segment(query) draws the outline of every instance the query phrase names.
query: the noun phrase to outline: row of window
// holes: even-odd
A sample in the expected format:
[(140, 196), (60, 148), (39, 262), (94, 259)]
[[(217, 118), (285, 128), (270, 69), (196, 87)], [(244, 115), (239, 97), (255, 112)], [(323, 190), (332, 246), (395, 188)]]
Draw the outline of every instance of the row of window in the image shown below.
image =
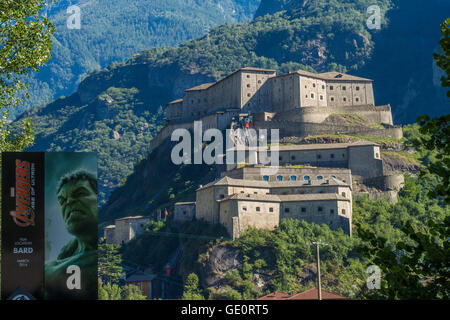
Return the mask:
[[(342, 86), (341, 89), (344, 91), (346, 91), (347, 87), (346, 86)], [(332, 85), (330, 85), (330, 91), (334, 90), (334, 86)], [(356, 91), (360, 91), (360, 87), (358, 86), (355, 87)]]
[[(292, 175), (292, 176), (289, 177), (288, 180), (293, 181), (297, 181), (297, 176)], [(283, 181), (284, 177), (280, 175), (276, 177), (277, 181)], [(308, 181), (310, 180), (310, 176), (306, 175), (304, 177), (303, 175), (303, 180)], [(269, 181), (269, 176), (265, 175), (267, 176), (263, 176), (263, 180), (265, 181)], [(318, 180), (323, 180), (323, 176), (321, 175), (319, 175), (315, 178)]]
[[(346, 87), (345, 85), (340, 88), (344, 91), (348, 90), (347, 89), (347, 85)], [(330, 90), (331, 91), (335, 90), (334, 89), (334, 86), (332, 85), (329, 86)], [(358, 86), (356, 86), (355, 89), (356, 91), (360, 91), (360, 87)], [(316, 85), (314, 82), (312, 85), (313, 89), (314, 87), (315, 89)], [(325, 89), (325, 85), (321, 85), (322, 89)], [(305, 89), (307, 89), (307, 85), (305, 85)]]
[[(319, 96), (319, 100), (323, 101), (325, 96), (321, 95)], [(313, 93), (311, 93), (310, 97), (312, 98), (310, 99), (315, 99), (315, 94)], [(333, 102), (335, 101), (335, 97), (331, 96), (330, 97), (330, 101)], [(359, 97), (355, 97), (355, 102), (360, 102), (360, 98)], [(347, 102), (347, 97), (343, 97), (343, 102)], [(307, 98), (308, 98), (308, 95), (304, 96)]]
[[(292, 175), (288, 178), (285, 178), (289, 181), (297, 181), (297, 178), (300, 178), (300, 175), (299, 177)], [(284, 177), (280, 175), (279, 175), (276, 177), (277, 181), (283, 181), (284, 179)], [(303, 175), (303, 180), (308, 181), (311, 179), (309, 175), (305, 175), (304, 177)], [(270, 177), (266, 175), (262, 177), (264, 181), (269, 181)], [(315, 177), (318, 180), (323, 180), (324, 177), (321, 175), (319, 175)], [(332, 175), (331, 178), (336, 178), (336, 176)], [(345, 180), (342, 181), (345, 182)]]
[[(324, 213), (324, 208), (320, 206), (318, 207), (317, 208), (317, 212), (322, 213)], [(300, 209), (300, 213), (307, 213), (307, 208), (305, 207), (301, 207)], [(285, 213), (290, 213), (291, 209), (287, 207), (283, 209)], [(255, 209), (256, 212), (261, 212), (261, 207), (257, 206)], [(273, 207), (269, 207), (269, 212), (272, 213), (274, 212), (274, 208)], [(335, 209), (330, 209), (329, 212), (330, 214), (334, 214), (335, 213)], [(242, 209), (243, 211), (247, 211), (247, 207), (243, 205)], [(346, 210), (344, 209), (341, 210), (342, 214), (344, 215), (346, 214)]]

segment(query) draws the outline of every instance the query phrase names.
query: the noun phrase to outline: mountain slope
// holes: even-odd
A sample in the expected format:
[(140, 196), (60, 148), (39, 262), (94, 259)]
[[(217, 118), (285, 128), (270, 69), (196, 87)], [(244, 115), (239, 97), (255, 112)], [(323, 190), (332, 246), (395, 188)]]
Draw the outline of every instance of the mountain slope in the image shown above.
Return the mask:
[(76, 150), (99, 152), (99, 159), (101, 204), (107, 199), (111, 190), (122, 184), (124, 180), (133, 170), (133, 164), (146, 156), (148, 143), (161, 124), (162, 112), (157, 109), (172, 99), (182, 96), (183, 90), (198, 84), (214, 80), (245, 66), (272, 68), (285, 71), (301, 68), (313, 70), (310, 66), (319, 70), (357, 68), (364, 64), (373, 46), (370, 33), (361, 26), (365, 15), (345, 15), (329, 7), (329, 13), (335, 16), (336, 20), (329, 20), (327, 16), (319, 15), (305, 16), (305, 12), (284, 12), (259, 18), (251, 23), (231, 24), (212, 29), (208, 37), (188, 42), (180, 47), (149, 50), (136, 55), (125, 63), (115, 63), (103, 71), (93, 72), (81, 82), (77, 91), (69, 97), (60, 99), (42, 108), (35, 108), (24, 113), (22, 117), (30, 116), (36, 129), (36, 143), (30, 150), (69, 151)]
[[(97, 0), (84, 0), (75, 2), (68, 0), (60, 0), (55, 2), (50, 1), (46, 9), (45, 14), (54, 24), (56, 28), (53, 40), (53, 57), (47, 65), (43, 67), (39, 73), (33, 73), (26, 79), (29, 84), (31, 99), (16, 111), (19, 112), (30, 106), (47, 103), (55, 98), (72, 93), (86, 72), (103, 68), (115, 61), (123, 61), (129, 58), (134, 53), (153, 47), (174, 46), (207, 33), (209, 28), (229, 22), (250, 21), (258, 6), (260, 0), (210, 0), (206, 1), (190, 0), (112, 0), (105, 1)], [(71, 14), (66, 12), (70, 5), (77, 5), (80, 9), (81, 29), (67, 29), (67, 20)]]

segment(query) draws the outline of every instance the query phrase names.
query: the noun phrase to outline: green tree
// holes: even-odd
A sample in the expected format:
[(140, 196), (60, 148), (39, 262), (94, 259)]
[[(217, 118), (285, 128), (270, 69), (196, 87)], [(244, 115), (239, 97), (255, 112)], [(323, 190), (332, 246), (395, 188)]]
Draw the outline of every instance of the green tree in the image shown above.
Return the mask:
[(146, 300), (146, 297), (143, 295), (142, 294), (139, 288), (135, 285), (127, 285), (121, 288), (122, 291), (121, 294), (122, 300)]
[[(383, 275), (380, 290), (369, 292), (367, 296), (375, 298), (404, 299), (450, 299), (450, 217), (449, 210), (445, 210), (445, 218), (441, 221), (435, 221), (431, 218), (425, 225), (419, 226), (412, 224), (411, 219), (401, 228), (402, 234), (401, 240), (394, 244), (388, 245), (388, 238), (381, 236), (377, 236), (372, 230), (357, 223), (358, 234), (364, 242), (361, 252), (382, 270)], [(442, 197), (446, 205), (450, 204), (450, 146), (448, 142), (450, 138), (450, 115), (446, 115), (436, 119), (430, 119), (426, 114), (417, 119), (421, 127), (419, 131), (423, 136), (416, 139), (414, 143), (418, 148), (436, 152), (435, 159), (430, 160), (426, 170), (422, 174), (422, 178), (428, 171), (441, 179), (433, 190), (428, 195), (437, 198)], [(441, 26), (443, 38), (440, 42), (443, 54), (434, 55), (438, 65), (448, 74), (441, 78), (443, 87), (449, 86), (450, 22), (448, 18)], [(450, 97), (450, 91), (446, 94)]]
[(0, 151), (21, 151), (34, 142), (33, 128), (29, 119), (24, 120), (20, 133), (11, 134), (12, 128), (9, 124), (8, 115), (8, 108), (17, 105), (21, 100), (18, 95), (19, 90), (26, 88), (25, 84), (20, 81), (19, 77), (26, 75), (30, 70), (38, 71), (39, 67), (46, 63), (51, 58), (51, 36), (54, 30), (53, 25), (45, 18), (39, 16), (45, 0), (26, 0), (22, 1), (8, 0), (1, 0), (0, 5)]
[[(441, 48), (442, 54), (436, 53), (433, 55), (437, 65), (446, 72), (446, 76), (441, 76), (441, 82), (443, 87), (450, 87), (450, 17), (441, 24), (441, 30), (442, 38), (439, 43)], [(447, 93), (447, 96), (450, 97), (450, 89)]]
[(198, 276), (194, 273), (190, 273), (186, 279), (184, 287), (182, 299), (185, 300), (204, 300), (204, 296), (201, 293), (201, 291), (198, 286), (199, 286), (199, 281)]
[(116, 284), (106, 283), (108, 284), (102, 285), (99, 288), (99, 300), (122, 300), (122, 294), (121, 296), (122, 291), (120, 287)]
[(0, 3), (0, 127), (0, 151), (20, 151), (33, 143), (34, 139), (32, 132), (32, 126), (29, 120), (24, 120), (21, 134), (11, 135), (11, 129), (8, 124), (9, 107), (14, 106), (22, 101), (21, 95), (28, 99), (27, 93), (19, 92), (28, 86), (19, 79), (31, 71), (36, 71), (51, 58), (51, 36), (54, 31), (53, 25), (44, 17), (39, 16), (46, 0), (29, 0), (23, 1), (5, 0)]
[(120, 253), (119, 254), (120, 245), (116, 244), (106, 244), (102, 238), (99, 247), (99, 261), (98, 259), (99, 276), (102, 282), (109, 284), (114, 284), (118, 283), (119, 279), (124, 276), (123, 270), (121, 265), (122, 261), (122, 257)]

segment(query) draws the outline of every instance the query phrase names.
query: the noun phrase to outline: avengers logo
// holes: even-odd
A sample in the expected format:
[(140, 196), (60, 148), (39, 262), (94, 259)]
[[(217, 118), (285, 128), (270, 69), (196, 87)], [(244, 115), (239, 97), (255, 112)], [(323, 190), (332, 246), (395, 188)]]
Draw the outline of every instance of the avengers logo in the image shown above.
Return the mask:
[(34, 226), (35, 224), (35, 214), (33, 209), (28, 207), (26, 211), (11, 211), (10, 214), (13, 218), (13, 220), (18, 226), (23, 227)]

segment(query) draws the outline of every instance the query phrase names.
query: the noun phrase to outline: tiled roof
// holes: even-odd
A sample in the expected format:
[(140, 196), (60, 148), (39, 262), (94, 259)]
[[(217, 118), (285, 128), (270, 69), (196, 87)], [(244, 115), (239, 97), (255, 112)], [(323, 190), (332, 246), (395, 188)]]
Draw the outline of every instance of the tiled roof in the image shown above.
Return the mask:
[[(257, 300), (318, 300), (318, 288), (313, 288), (297, 294), (292, 295), (281, 292), (276, 291), (260, 298)], [(323, 300), (345, 300), (349, 298), (336, 294), (332, 293), (326, 290), (322, 289), (321, 292)]]
[(129, 217), (125, 217), (117, 219), (116, 220), (116, 221), (127, 220), (132, 220), (145, 219), (149, 219), (149, 217), (137, 216), (127, 216)]
[(313, 194), (299, 194), (285, 195), (263, 194), (252, 194), (238, 193), (229, 196), (221, 200), (217, 200), (220, 202), (230, 200), (256, 201), (267, 202), (285, 202), (308, 201), (325, 201), (330, 200), (351, 201), (341, 195), (333, 193)]
[[(310, 289), (305, 291), (301, 293), (296, 294), (288, 298), (290, 300), (317, 300), (318, 298), (318, 289), (316, 288), (312, 288)], [(322, 289), (321, 292), (323, 301), (324, 300), (344, 300), (349, 298), (336, 294), (332, 293), (328, 291)]]
[(183, 99), (176, 99), (178, 100), (174, 100), (168, 103), (167, 105), (169, 105), (179, 103), (183, 101)]
[(202, 84), (198, 86), (190, 88), (184, 91), (198, 91), (207, 89), (216, 83), (214, 82), (210, 82), (212, 83), (208, 83)]
[(328, 179), (328, 184), (325, 179), (323, 180), (310, 180), (310, 183), (303, 181), (299, 180), (295, 181), (288, 181), (272, 182), (260, 180), (256, 180), (236, 179), (225, 176), (217, 180), (211, 182), (205, 185), (198, 189), (204, 189), (213, 186), (236, 186), (241, 187), (272, 188), (295, 187), (304, 187), (327, 186), (350, 186), (350, 184), (342, 181), (336, 178), (332, 178)]
[(322, 80), (344, 81), (363, 81), (372, 82), (373, 80), (365, 78), (355, 76), (343, 73), (335, 72), (318, 73), (314, 73), (302, 70), (296, 70), (298, 71), (293, 72), (303, 76), (305, 76), (315, 78)]

